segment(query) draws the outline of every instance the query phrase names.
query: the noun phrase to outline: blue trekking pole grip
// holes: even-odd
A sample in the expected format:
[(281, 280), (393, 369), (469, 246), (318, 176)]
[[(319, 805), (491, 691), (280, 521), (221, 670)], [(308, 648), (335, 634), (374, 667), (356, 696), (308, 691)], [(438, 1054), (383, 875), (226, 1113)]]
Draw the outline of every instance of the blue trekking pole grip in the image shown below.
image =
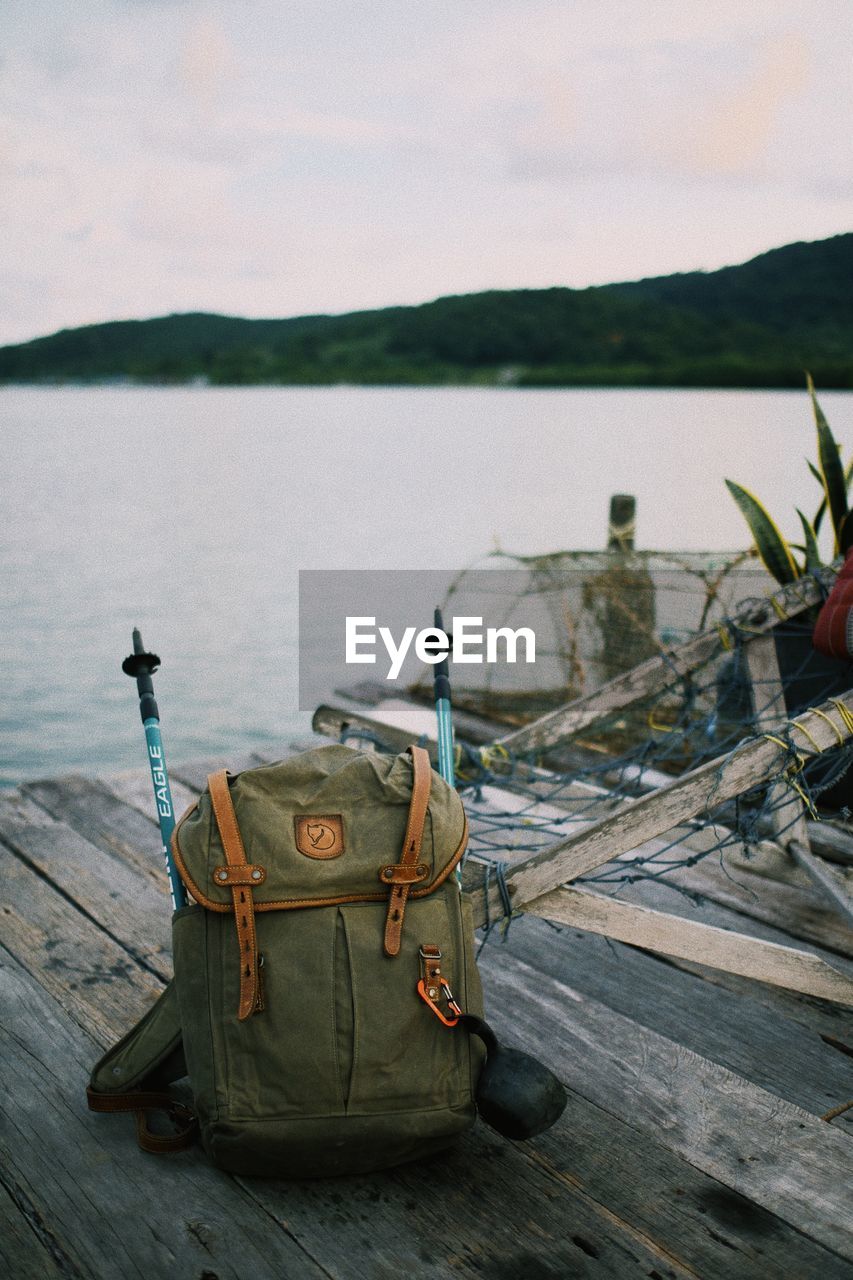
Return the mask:
[(162, 841), (163, 853), (170, 886), (173, 912), (188, 904), (186, 891), (172, 859), (171, 840), (175, 825), (174, 809), (160, 730), (159, 710), (154, 695), (152, 676), (160, 666), (160, 659), (156, 654), (145, 652), (139, 629), (133, 628), (133, 653), (122, 662), (122, 671), (136, 679), (140, 711), (146, 738), (147, 754), (151, 772), (155, 803)]
[[(452, 722), (451, 693), (448, 657), (446, 653), (441, 661), (434, 665), (434, 694), (437, 722), (438, 773), (451, 787), (455, 787), (454, 749)], [(434, 612), (434, 629), (444, 632), (444, 627), (441, 609), (437, 607)], [(456, 872), (457, 883), (461, 889), (461, 865), (457, 865)]]
[[(443, 779), (451, 786), (455, 786), (454, 754), (451, 707), (451, 696), (448, 659), (446, 655), (441, 661), (434, 665), (434, 695), (437, 718), (438, 770)], [(444, 631), (442, 611), (437, 607), (434, 612), (434, 625), (436, 630)]]

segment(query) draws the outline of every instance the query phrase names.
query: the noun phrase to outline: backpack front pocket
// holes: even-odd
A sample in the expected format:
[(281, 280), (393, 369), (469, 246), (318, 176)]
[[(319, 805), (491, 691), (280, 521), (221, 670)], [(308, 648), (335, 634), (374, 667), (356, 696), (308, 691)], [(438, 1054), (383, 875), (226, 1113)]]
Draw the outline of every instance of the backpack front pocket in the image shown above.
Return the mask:
[(408, 904), (399, 955), (387, 957), (381, 949), (387, 905), (370, 903), (342, 906), (351, 975), (354, 1016), (352, 1063), (347, 1115), (454, 1107), (470, 1103), (469, 1038), (465, 1031), (444, 1026), (417, 993), (420, 970), (419, 948), (426, 943), (441, 949), (443, 970), (451, 986), (464, 998), (462, 944), (458, 905), (449, 910), (446, 893), (458, 893), (454, 887)]
[(213, 1022), (213, 1047), (227, 1082), (228, 1114), (231, 1119), (289, 1118), (344, 1113), (344, 1099), (337, 1059), (335, 988), (336, 909), (325, 909), (266, 913), (257, 917), (257, 942), (262, 961), (263, 1008), (243, 1021), (238, 1021), (239, 963), (232, 916), (217, 915), (211, 925), (219, 933), (218, 946), (211, 949), (209, 971), (212, 1007), (219, 1012)]

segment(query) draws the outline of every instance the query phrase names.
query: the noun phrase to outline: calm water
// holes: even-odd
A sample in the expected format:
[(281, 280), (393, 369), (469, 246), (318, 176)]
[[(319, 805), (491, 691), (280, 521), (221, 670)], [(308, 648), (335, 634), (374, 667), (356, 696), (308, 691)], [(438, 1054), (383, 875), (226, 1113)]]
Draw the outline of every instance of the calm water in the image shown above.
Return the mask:
[[(0, 389), (4, 431), (0, 591), (6, 620), (2, 658), (2, 782), (73, 770), (100, 772), (135, 767), (143, 762), (134, 687), (119, 670), (135, 623), (165, 661), (156, 683), (169, 757), (271, 749), (309, 721), (296, 710), (296, 576), (300, 568), (457, 568), (495, 546), (523, 553), (604, 546), (609, 494), (625, 490), (638, 495), (638, 546), (663, 549), (724, 549), (746, 545), (745, 529), (721, 482), (728, 475), (756, 490), (792, 537), (796, 532), (795, 505), (814, 510), (817, 491), (802, 458), (814, 455), (812, 423), (806, 393), (581, 390), (537, 392), (441, 389)], [(825, 394), (823, 406), (846, 455), (853, 436), (853, 394)]]

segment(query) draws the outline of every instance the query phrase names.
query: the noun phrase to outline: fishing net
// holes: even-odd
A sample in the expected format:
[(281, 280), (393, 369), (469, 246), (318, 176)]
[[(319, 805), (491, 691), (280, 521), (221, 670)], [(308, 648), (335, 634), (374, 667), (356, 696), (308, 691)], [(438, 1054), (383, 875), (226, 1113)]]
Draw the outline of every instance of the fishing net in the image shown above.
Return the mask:
[[(519, 558), (495, 552), (494, 563), (512, 562), (513, 576), (494, 575), (499, 598), (491, 602), (491, 616), (509, 627), (530, 619), (532, 603), (538, 619), (535, 668), (495, 666), (468, 676), (454, 665), (454, 708), (489, 718), (498, 737), (573, 699), (590, 694), (606, 682), (653, 657), (661, 658), (694, 634), (716, 628), (718, 640), (705, 660), (684, 675), (673, 669), (663, 689), (618, 710), (547, 750), (515, 751), (489, 742), (458, 747), (457, 776), (472, 826), (468, 855), (499, 880), (508, 864), (573, 835), (629, 800), (725, 754), (748, 738), (771, 730), (786, 749), (777, 775), (734, 800), (716, 803), (712, 776), (704, 811), (667, 834), (581, 878), (577, 883), (609, 884), (614, 889), (643, 880), (660, 880), (712, 858), (726, 867), (728, 854), (748, 859), (763, 839), (782, 840), (802, 813), (848, 815), (853, 802), (853, 747), (844, 744), (811, 759), (792, 735), (790, 721), (799, 711), (845, 693), (853, 683), (853, 666), (824, 659), (810, 644), (816, 608), (778, 622), (773, 632), (781, 686), (751, 676), (744, 647), (753, 633), (733, 618), (749, 600), (764, 604), (776, 586), (750, 556), (619, 551)], [(445, 614), (482, 613), (482, 567), (459, 575), (445, 599)], [(431, 701), (431, 668), (427, 668), (409, 693), (425, 703)]]

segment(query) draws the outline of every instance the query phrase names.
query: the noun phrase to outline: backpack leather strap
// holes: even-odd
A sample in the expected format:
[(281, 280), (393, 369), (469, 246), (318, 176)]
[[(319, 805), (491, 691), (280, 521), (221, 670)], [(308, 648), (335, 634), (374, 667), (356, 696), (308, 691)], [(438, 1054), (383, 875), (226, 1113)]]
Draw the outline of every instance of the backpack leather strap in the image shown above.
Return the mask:
[[(191, 1146), (195, 1140), (198, 1129), (198, 1121), (190, 1108), (179, 1102), (166, 1092), (156, 1091), (133, 1091), (125, 1093), (100, 1093), (89, 1087), (87, 1091), (87, 1101), (89, 1109), (96, 1112), (130, 1112), (134, 1114), (138, 1145), (142, 1150), (152, 1153), (181, 1152)], [(148, 1125), (148, 1114), (152, 1111), (162, 1111), (166, 1113), (177, 1129), (173, 1134), (162, 1134), (152, 1131)]]
[[(251, 883), (240, 874), (230, 883), (240, 958), (240, 990), (238, 1019), (243, 1021), (261, 1007), (257, 947), (254, 914), (254, 906)], [(227, 771), (223, 770), (208, 776), (207, 782), (214, 814), (228, 867), (249, 869), (229, 788)]]
[[(412, 745), (407, 748), (412, 757), (413, 773), (412, 791), (407, 824), (401, 855), (397, 867), (406, 869), (415, 867), (419, 860), (424, 827), (431, 789), (431, 765), (428, 752), (422, 747)], [(384, 939), (384, 952), (390, 957), (396, 956), (400, 950), (403, 921), (406, 903), (411, 886), (410, 882), (403, 881), (392, 884), (389, 896)]]

